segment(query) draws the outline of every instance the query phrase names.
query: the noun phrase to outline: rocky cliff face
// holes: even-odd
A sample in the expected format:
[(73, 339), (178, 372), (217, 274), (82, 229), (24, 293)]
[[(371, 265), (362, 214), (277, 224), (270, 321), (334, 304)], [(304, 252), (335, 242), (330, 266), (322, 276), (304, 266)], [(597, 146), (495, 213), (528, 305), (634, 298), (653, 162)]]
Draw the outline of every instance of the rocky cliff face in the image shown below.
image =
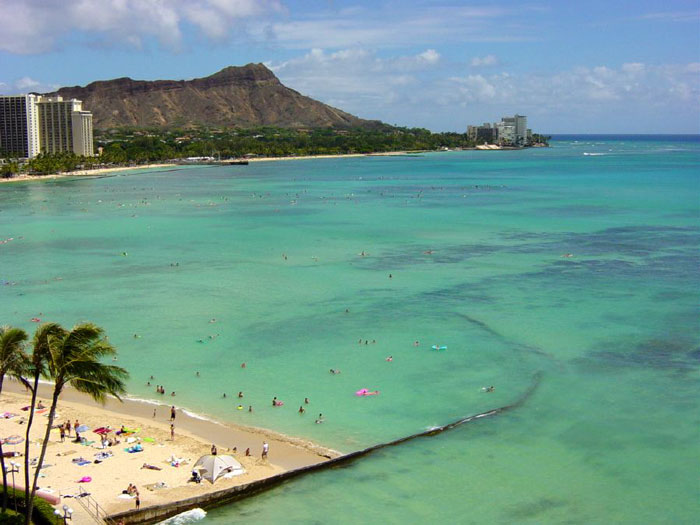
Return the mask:
[(314, 127), (376, 127), (380, 122), (364, 120), (300, 94), (284, 86), (270, 70), (262, 64), (249, 64), (242, 67), (228, 67), (210, 76), (187, 81), (179, 80), (142, 81), (125, 78), (94, 82), (84, 87), (64, 87), (53, 93), (66, 98), (75, 98), (83, 101), (83, 108), (92, 112), (94, 127), (100, 129), (124, 126), (134, 127), (205, 125), (224, 127), (250, 127), (266, 125), (291, 128)]

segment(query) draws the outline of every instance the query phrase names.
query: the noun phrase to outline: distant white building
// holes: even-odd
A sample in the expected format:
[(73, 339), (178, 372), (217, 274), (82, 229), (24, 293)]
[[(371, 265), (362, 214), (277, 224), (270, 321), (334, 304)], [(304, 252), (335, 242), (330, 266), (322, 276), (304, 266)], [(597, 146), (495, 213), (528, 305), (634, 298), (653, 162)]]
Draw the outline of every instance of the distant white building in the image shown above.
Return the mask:
[(517, 114), (512, 117), (502, 117), (501, 122), (497, 123), (499, 143), (503, 145), (524, 146), (529, 144), (527, 125), (527, 117)]
[(93, 141), (92, 112), (82, 110), (82, 102), (74, 99), (64, 101), (61, 97), (44, 97), (40, 95), (29, 94), (13, 96), (0, 96), (0, 150), (6, 154), (26, 158), (34, 158), (40, 153), (72, 152), (82, 156), (93, 156)]

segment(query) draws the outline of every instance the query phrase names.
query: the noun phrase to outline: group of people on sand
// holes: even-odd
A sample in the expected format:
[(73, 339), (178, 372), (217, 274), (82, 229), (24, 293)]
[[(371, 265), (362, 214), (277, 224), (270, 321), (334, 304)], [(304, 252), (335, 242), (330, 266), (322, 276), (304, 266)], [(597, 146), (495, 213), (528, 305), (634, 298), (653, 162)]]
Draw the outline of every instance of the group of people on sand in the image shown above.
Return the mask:
[(140, 494), (136, 485), (131, 483), (130, 483), (127, 489), (123, 490), (122, 493), (134, 497), (135, 505), (136, 509), (140, 508)]
[(71, 437), (71, 429), (75, 431), (75, 437), (74, 442), (79, 443), (86, 438), (81, 437), (78, 428), (80, 425), (79, 421), (76, 419), (72, 425), (69, 419), (64, 423), (59, 425), (58, 428), (60, 434), (60, 438), (61, 442), (64, 442), (66, 436)]

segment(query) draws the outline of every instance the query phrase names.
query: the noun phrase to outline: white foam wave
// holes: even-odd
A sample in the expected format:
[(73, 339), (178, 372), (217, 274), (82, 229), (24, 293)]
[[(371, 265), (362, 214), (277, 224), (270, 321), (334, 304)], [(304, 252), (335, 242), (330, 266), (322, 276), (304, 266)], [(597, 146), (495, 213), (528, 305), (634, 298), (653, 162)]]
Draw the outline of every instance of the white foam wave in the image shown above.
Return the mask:
[(188, 410), (184, 409), (182, 409), (182, 411), (185, 415), (194, 419), (196, 419), (213, 423), (220, 424), (221, 426), (220, 422), (216, 420)]
[[(221, 425), (223, 426), (222, 423), (216, 420), (184, 408), (180, 407), (180, 411), (188, 417), (202, 421), (205, 421)], [(168, 406), (168, 404), (161, 401), (137, 397), (127, 396), (128, 400), (134, 402), (141, 403), (154, 406)]]
[(207, 513), (202, 508), (197, 508), (182, 513), (165, 520), (159, 523), (159, 525), (184, 525), (196, 522), (204, 519)]
[(586, 156), (603, 156), (607, 154), (603, 153), (594, 153), (584, 152), (583, 155)]
[(165, 404), (161, 402), (154, 400), (137, 397), (127, 396), (127, 399), (130, 401), (146, 404), (158, 406), (165, 406)]

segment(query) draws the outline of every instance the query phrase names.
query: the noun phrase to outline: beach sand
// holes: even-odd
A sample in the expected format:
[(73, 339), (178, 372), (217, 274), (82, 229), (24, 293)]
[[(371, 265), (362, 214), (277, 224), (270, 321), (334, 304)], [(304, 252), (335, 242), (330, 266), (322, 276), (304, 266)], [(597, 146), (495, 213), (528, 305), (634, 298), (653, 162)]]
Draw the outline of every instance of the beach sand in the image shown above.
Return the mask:
[[(141, 170), (161, 168), (176, 168), (184, 166), (193, 166), (186, 164), (183, 165), (171, 163), (161, 163), (159, 164), (150, 164), (146, 165), (93, 169), (43, 175), (28, 175), (24, 174), (11, 178), (0, 178), (0, 183), (42, 180), (51, 180), (59, 178), (86, 176), (96, 176), (113, 173), (136, 170)], [(417, 152), (398, 151), (393, 152), (363, 153), (353, 154), (319, 155), (275, 157), (256, 157), (244, 159), (250, 162), (262, 162), (295, 160), (327, 159), (336, 158), (379, 156), (401, 156), (413, 154)]]
[[(55, 425), (70, 420), (72, 424), (76, 419), (91, 430), (80, 435), (95, 443), (85, 446), (68, 437), (61, 443), (58, 429), (52, 430), (38, 486), (62, 497), (58, 507), (67, 504), (75, 511), (75, 523), (89, 523), (90, 519), (73, 499), (64, 497), (87, 491), (109, 515), (134, 508), (134, 500), (119, 497), (131, 482), (140, 492), (141, 508), (179, 500), (251, 482), (292, 469), (317, 463), (338, 456), (338, 452), (320, 447), (312, 443), (280, 435), (261, 429), (243, 428), (201, 418), (177, 409), (175, 423), (175, 440), (170, 440), (170, 406), (126, 399), (123, 403), (110, 398), (104, 407), (75, 391), (67, 390), (61, 396)], [(216, 444), (219, 455), (231, 454), (245, 467), (246, 473), (229, 479), (219, 479), (213, 485), (204, 480), (201, 484), (188, 483), (194, 463), (203, 455), (209, 455), (211, 444)], [(0, 413), (18, 414), (10, 419), (0, 418), (0, 436), (25, 435), (27, 412), (20, 409), (29, 403), (29, 396), (17, 382), (6, 380), (0, 400)], [(141, 429), (129, 437), (140, 439), (144, 452), (128, 453), (124, 449), (130, 445), (121, 437), (121, 444), (103, 449), (114, 454), (100, 463), (94, 463), (95, 455), (101, 452), (99, 436), (91, 431), (104, 425), (118, 431), (121, 426)], [(38, 459), (48, 411), (35, 416), (31, 437), (30, 456)], [(39, 397), (48, 408), (50, 385), (42, 385)], [(13, 460), (22, 465), (15, 478), (17, 485), (23, 485), (23, 456)], [(268, 459), (261, 459), (262, 441), (268, 441), (270, 449)], [(24, 452), (24, 443), (14, 446), (5, 444), (4, 451)], [(184, 459), (185, 464), (175, 467), (169, 461), (171, 457)], [(82, 467), (72, 462), (79, 456), (90, 462)], [(142, 468), (145, 463), (162, 468), (158, 470)], [(85, 476), (92, 478), (89, 483), (77, 483)], [(153, 488), (158, 483), (165, 483), (168, 488)], [(245, 457), (245, 448), (250, 448), (251, 456)]]
[(111, 173), (135, 170), (141, 170), (159, 168), (168, 168), (175, 167), (178, 165), (171, 163), (161, 163), (157, 164), (150, 164), (146, 165), (91, 169), (89, 170), (79, 170), (67, 172), (43, 175), (30, 175), (22, 174), (12, 178), (0, 178), (0, 183), (9, 182), (14, 182), (40, 180), (47, 180), (59, 178), (82, 176), (97, 176)]

